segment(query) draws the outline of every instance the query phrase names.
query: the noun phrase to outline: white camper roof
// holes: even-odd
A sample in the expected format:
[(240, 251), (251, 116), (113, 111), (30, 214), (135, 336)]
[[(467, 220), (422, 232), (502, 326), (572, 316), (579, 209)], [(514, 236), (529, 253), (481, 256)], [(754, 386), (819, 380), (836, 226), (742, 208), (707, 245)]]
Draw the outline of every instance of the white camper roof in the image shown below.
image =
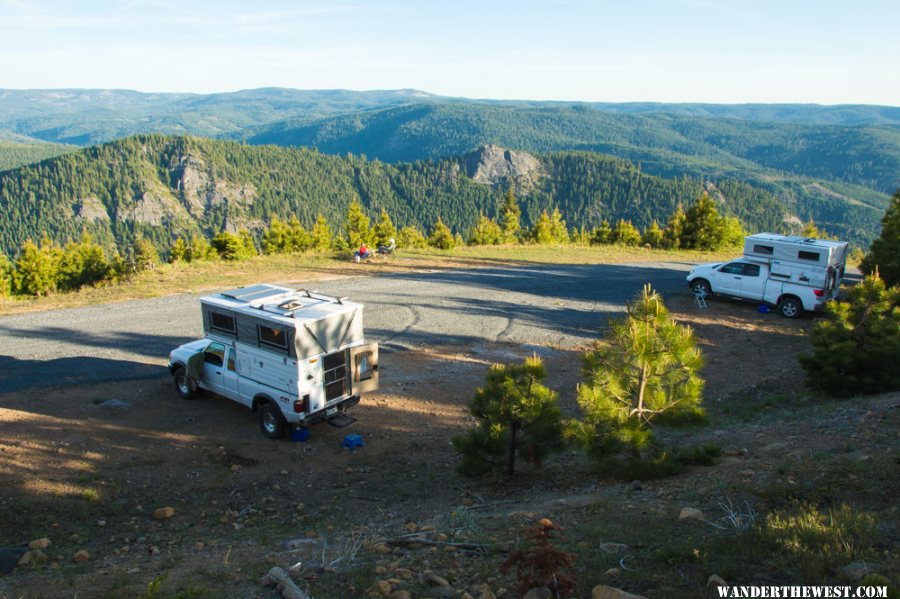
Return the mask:
[(306, 290), (298, 290), (267, 284), (257, 284), (200, 298), (202, 303), (223, 307), (235, 312), (284, 324), (294, 327), (312, 323), (338, 315), (352, 313), (362, 308), (362, 304), (351, 302), (344, 298), (333, 297)]
[(754, 240), (775, 243), (782, 243), (795, 244), (813, 247), (833, 249), (846, 246), (847, 242), (841, 241), (825, 240), (792, 235), (784, 235), (765, 232), (752, 235), (746, 237), (747, 240)]

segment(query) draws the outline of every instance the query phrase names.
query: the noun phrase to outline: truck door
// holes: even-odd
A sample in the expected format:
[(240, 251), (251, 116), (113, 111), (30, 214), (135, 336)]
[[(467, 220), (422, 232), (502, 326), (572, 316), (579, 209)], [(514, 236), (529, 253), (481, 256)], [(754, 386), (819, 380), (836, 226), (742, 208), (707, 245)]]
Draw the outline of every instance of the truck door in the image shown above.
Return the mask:
[(379, 378), (378, 367), (378, 343), (373, 343), (362, 346), (353, 348), (350, 351), (351, 383), (351, 392), (357, 395), (374, 391), (378, 389)]
[(236, 370), (236, 359), (237, 357), (236, 350), (233, 346), (227, 348), (225, 359), (225, 366), (222, 373), (223, 390), (222, 395), (234, 400), (240, 400), (239, 387), (239, 377)]
[(766, 279), (762, 274), (760, 264), (743, 263), (743, 274), (740, 291), (741, 297), (759, 300), (763, 298)]
[(744, 264), (739, 262), (731, 262), (719, 267), (715, 277), (715, 282), (713, 290), (716, 293), (741, 297), (741, 283), (744, 271)]
[(225, 387), (223, 379), (223, 374), (225, 363), (225, 358), (226, 348), (224, 344), (217, 342), (212, 342), (205, 348), (204, 353), (203, 373), (202, 378), (203, 387), (219, 395), (225, 395)]

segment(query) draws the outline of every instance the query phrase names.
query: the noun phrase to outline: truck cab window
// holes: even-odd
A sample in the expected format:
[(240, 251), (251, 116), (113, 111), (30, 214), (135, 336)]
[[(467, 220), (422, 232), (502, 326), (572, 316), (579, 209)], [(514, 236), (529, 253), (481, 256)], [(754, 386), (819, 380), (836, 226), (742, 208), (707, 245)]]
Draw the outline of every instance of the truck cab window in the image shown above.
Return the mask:
[(756, 264), (743, 264), (743, 276), (756, 277), (760, 276), (760, 266)]
[(225, 347), (222, 343), (212, 342), (204, 351), (204, 362), (217, 366), (222, 366), (224, 362)]
[(741, 275), (744, 274), (744, 264), (740, 263), (730, 263), (726, 264), (719, 269), (720, 272), (727, 274)]

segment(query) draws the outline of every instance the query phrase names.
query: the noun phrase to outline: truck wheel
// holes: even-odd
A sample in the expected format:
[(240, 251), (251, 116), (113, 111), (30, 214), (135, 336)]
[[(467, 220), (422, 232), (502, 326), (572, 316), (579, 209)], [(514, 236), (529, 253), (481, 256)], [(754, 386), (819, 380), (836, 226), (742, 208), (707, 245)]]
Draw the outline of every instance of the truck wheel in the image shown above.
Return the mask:
[(184, 399), (192, 399), (196, 397), (196, 392), (193, 386), (190, 378), (183, 367), (177, 367), (174, 372), (174, 382), (176, 390), (179, 396)]
[(696, 295), (701, 295), (705, 297), (708, 297), (712, 295), (711, 288), (709, 282), (703, 279), (696, 279), (691, 285), (692, 292)]
[(280, 410), (277, 406), (269, 402), (264, 402), (258, 409), (259, 426), (263, 435), (271, 439), (279, 439), (284, 436), (285, 428), (285, 422)]
[(794, 319), (798, 318), (802, 314), (803, 310), (801, 302), (797, 298), (790, 296), (783, 298), (779, 306), (779, 311), (781, 315), (787, 318)]

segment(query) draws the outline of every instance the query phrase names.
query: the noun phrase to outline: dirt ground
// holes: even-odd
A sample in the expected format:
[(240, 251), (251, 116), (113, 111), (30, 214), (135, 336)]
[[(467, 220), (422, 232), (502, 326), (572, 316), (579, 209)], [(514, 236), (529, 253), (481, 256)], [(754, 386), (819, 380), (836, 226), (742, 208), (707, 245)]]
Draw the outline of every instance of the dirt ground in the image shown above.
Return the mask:
[[(599, 545), (613, 541), (635, 548), (666, 544), (653, 535), (678, 534), (678, 512), (688, 504), (711, 513), (724, 498), (774, 505), (773, 488), (834, 488), (834, 498), (880, 514), (886, 527), (885, 565), (896, 568), (897, 483), (861, 485), (867, 471), (879, 467), (888, 479), (897, 477), (899, 395), (830, 403), (807, 395), (796, 355), (806, 350), (811, 319), (789, 321), (737, 302), (714, 301), (702, 312), (685, 291), (666, 302), (679, 320), (695, 328), (705, 355), (706, 401), (711, 423), (703, 429), (672, 433), (697, 442), (715, 442), (725, 454), (717, 464), (668, 479), (641, 483), (612, 481), (592, 471), (582, 455), (570, 451), (550, 459), (542, 470), (472, 481), (458, 476), (451, 439), (472, 423), (465, 409), (491, 363), (520, 361), (529, 354), (516, 346), (432, 347), (425, 351), (384, 351), (381, 360), (382, 387), (351, 412), (358, 420), (344, 430), (316, 424), (308, 442), (271, 441), (260, 435), (253, 412), (219, 397), (180, 400), (162, 366), (158, 379), (70, 388), (50, 388), (0, 396), (0, 546), (12, 547), (45, 537), (51, 543), (29, 563), (0, 578), (0, 597), (279, 597), (259, 581), (272, 565), (290, 569), (297, 584), (316, 597), (363, 597), (379, 580), (414, 597), (516, 596), (514, 576), (497, 571), (506, 551), (524, 525), (544, 516), (566, 525), (579, 567), (577, 597), (589, 597), (594, 584), (611, 584), (652, 597), (702, 596), (709, 573), (690, 560), (650, 575), (654, 562), (642, 548), (630, 557), (610, 556)], [(575, 390), (580, 378), (580, 351), (542, 348), (551, 387), (558, 391), (565, 416), (576, 416)], [(348, 433), (361, 434), (366, 446), (352, 452), (340, 446)], [(849, 464), (840, 487), (821, 465)], [(173, 507), (173, 516), (155, 520), (155, 510)], [(641, 525), (649, 516), (662, 524), (656, 528)], [(90, 556), (80, 563), (73, 560), (82, 549)], [(835, 456), (819, 464), (811, 456)]]

